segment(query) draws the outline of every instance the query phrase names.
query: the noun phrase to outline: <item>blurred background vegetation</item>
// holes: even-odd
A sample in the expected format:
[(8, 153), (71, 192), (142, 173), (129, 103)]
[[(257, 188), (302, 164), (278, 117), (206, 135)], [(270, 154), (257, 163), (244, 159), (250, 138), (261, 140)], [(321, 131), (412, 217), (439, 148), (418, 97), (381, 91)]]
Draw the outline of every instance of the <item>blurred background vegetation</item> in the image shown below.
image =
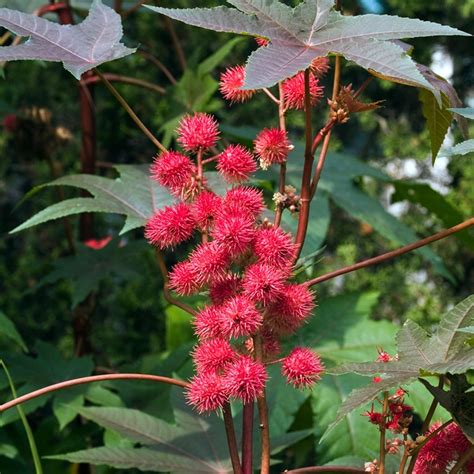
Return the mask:
[[(143, 241), (141, 230), (118, 237), (122, 216), (94, 214), (93, 233), (97, 240), (111, 235), (115, 239), (102, 250), (93, 250), (77, 242), (77, 257), (70, 256), (62, 222), (55, 221), (18, 234), (8, 235), (10, 230), (44, 207), (59, 200), (55, 190), (44, 190), (20, 204), (23, 196), (35, 186), (50, 181), (53, 172), (60, 176), (80, 171), (80, 121), (77, 82), (57, 64), (21, 62), (4, 65), (1, 83), (0, 110), (4, 125), (0, 133), (0, 255), (0, 310), (14, 322), (32, 354), (43, 354), (37, 344), (38, 339), (55, 346), (63, 358), (75, 353), (93, 358), (95, 366), (113, 370), (126, 367), (142, 370), (160, 365), (170, 350), (188, 350), (193, 338), (187, 317), (167, 305), (161, 293), (162, 279), (156, 267), (153, 251)], [(364, 94), (365, 101), (385, 100), (382, 109), (352, 117), (347, 125), (336, 129), (331, 150), (355, 158), (383, 172), (390, 178), (383, 181), (358, 176), (352, 184), (383, 204), (384, 208), (421, 236), (427, 236), (474, 213), (474, 162), (471, 156), (449, 157), (442, 151), (432, 167), (429, 138), (416, 89), (374, 79)], [(146, 124), (170, 146), (173, 142), (175, 125), (183, 113), (193, 110), (212, 112), (219, 118), (225, 136), (248, 142), (258, 129), (277, 124), (274, 106), (263, 93), (247, 104), (230, 106), (218, 95), (218, 75), (228, 66), (242, 63), (255, 44), (252, 38), (235, 39), (232, 35), (219, 34), (174, 23), (141, 8), (124, 19), (127, 46), (138, 46), (142, 53), (101, 67), (102, 71), (140, 78), (165, 88), (164, 95), (129, 85), (116, 85)], [(446, 310), (472, 292), (474, 280), (474, 251), (468, 241), (453, 237), (432, 245), (432, 249), (441, 257), (450, 276), (441, 273), (417, 253), (319, 285), (318, 300), (350, 294), (378, 295), (378, 299), (369, 303), (372, 319), (400, 323), (410, 317), (429, 329)], [(325, 236), (319, 242), (322, 250), (306, 271), (308, 276), (321, 274), (392, 249), (394, 243), (365, 220), (363, 214), (353, 215), (329, 199), (330, 218)], [(97, 125), (98, 174), (116, 177), (112, 164), (149, 164), (156, 151), (100, 83), (94, 88)], [(414, 59), (433, 67), (452, 82), (465, 106), (474, 106), (474, 66), (471, 42), (464, 38), (449, 37), (408, 41), (415, 46)], [(474, 34), (474, 0), (343, 0), (346, 13), (387, 13), (440, 22)], [(49, 432), (63, 439), (45, 407), (32, 417), (38, 433)], [(357, 87), (368, 77), (365, 71), (348, 64), (343, 70), (343, 82)], [(390, 181), (409, 180), (429, 184), (438, 194), (422, 191), (416, 196)], [(214, 6), (223, 2), (208, 0), (167, 0), (158, 4), (171, 7)], [(299, 111), (288, 114), (289, 134), (296, 140), (302, 137), (303, 117)], [(0, 470), (8, 474), (23, 465), (17, 456), (9, 456), (0, 450)], [(78, 349), (77, 330), (72, 322), (81, 322), (81, 313), (87, 313), (87, 345)], [(30, 11), (39, 6), (34, 2), (1, 0), (0, 5)], [(1, 436), (22, 441), (20, 426), (13, 422), (4, 431)], [(289, 454), (301, 462), (308, 458), (308, 444)], [(461, 141), (459, 129), (454, 124), (445, 146)], [(173, 43), (171, 31), (175, 32), (184, 53), (184, 65)], [(190, 248), (182, 247), (167, 260), (170, 264), (182, 258)], [(171, 79), (149, 57), (150, 54), (170, 70)], [(324, 106), (315, 113), (318, 124), (325, 122)], [(297, 415), (303, 420), (311, 408), (309, 401)], [(183, 354), (171, 370), (177, 370), (187, 362)], [(70, 219), (75, 237), (78, 233), (78, 219)], [(89, 1), (70, 2), (77, 7), (89, 6)], [(332, 72), (323, 81), (330, 90)], [(76, 8), (77, 19), (86, 14), (84, 9)], [(221, 51), (214, 61), (204, 62), (217, 51)], [(75, 191), (65, 190), (66, 196), (75, 196)], [(80, 423), (74, 426), (76, 433), (83, 428)], [(135, 2), (123, 2), (125, 10)], [(337, 172), (346, 173), (343, 164)], [(92, 439), (97, 433), (87, 431)]]

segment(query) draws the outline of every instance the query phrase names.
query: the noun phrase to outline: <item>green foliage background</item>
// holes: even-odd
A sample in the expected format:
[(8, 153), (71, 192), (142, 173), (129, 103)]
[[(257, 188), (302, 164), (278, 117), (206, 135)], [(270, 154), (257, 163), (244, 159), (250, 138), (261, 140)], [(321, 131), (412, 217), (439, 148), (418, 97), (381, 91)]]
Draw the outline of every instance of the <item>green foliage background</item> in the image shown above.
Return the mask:
[[(112, 234), (116, 239), (105, 250), (93, 251), (77, 243), (82, 262), (98, 258), (96, 281), (75, 262), (66, 259), (68, 252), (62, 224), (58, 220), (13, 236), (7, 233), (39, 210), (58, 200), (54, 189), (45, 190), (18, 206), (19, 202), (32, 187), (52, 180), (47, 158), (52, 158), (60, 175), (79, 172), (80, 129), (77, 83), (56, 64), (12, 63), (5, 66), (0, 95), (0, 115), (17, 114), (20, 125), (16, 133), (0, 130), (0, 255), (0, 310), (14, 322), (31, 355), (21, 354), (21, 347), (8, 337), (0, 337), (0, 352), (22, 392), (70, 377), (90, 374), (95, 367), (187, 376), (192, 372), (187, 355), (193, 339), (187, 316), (166, 304), (160, 289), (163, 283), (156, 266), (153, 250), (143, 243), (141, 229), (117, 238), (123, 219), (114, 215), (94, 215), (94, 234), (99, 238)], [(416, 253), (318, 286), (319, 309), (305, 334), (296, 338), (319, 349), (328, 364), (375, 359), (377, 345), (390, 350), (397, 327), (409, 317), (429, 330), (447, 309), (471, 293), (474, 281), (474, 252), (463, 239), (453, 238), (432, 245), (453, 277), (445, 278)], [(103, 67), (106, 71), (142, 78), (166, 88), (166, 97), (131, 86), (118, 86), (141, 118), (169, 144), (174, 140), (172, 131), (180, 115), (191, 110), (214, 112), (229, 133), (249, 138), (248, 132), (277, 123), (274, 109), (263, 94), (246, 105), (229, 107), (217, 92), (219, 74), (228, 65), (240, 63), (254, 47), (253, 39), (242, 39), (228, 44), (233, 37), (176, 24), (175, 28), (186, 55), (187, 67), (183, 72), (163, 18), (144, 12), (132, 14), (125, 22), (126, 43), (152, 53), (180, 80), (174, 87), (160, 70), (138, 54)], [(393, 178), (405, 177), (408, 163), (412, 179), (432, 181), (429, 138), (415, 89), (375, 80), (364, 93), (367, 100), (385, 100), (384, 107), (374, 113), (353, 117), (347, 126), (336, 129), (332, 149), (354, 157), (387, 173)], [(123, 447), (126, 440), (76, 417), (75, 407), (90, 404), (136, 408), (172, 422), (168, 393), (146, 386), (118, 383), (77, 390), (26, 405), (41, 454), (58, 454), (100, 444)], [(316, 443), (337, 409), (328, 401), (343, 397), (365, 380), (358, 376), (344, 376), (340, 385), (329, 375), (313, 394), (293, 395), (293, 412), (279, 415), (285, 428), (311, 430), (313, 434), (284, 453), (285, 467), (328, 462), (349, 456), (356, 463), (373, 458), (375, 431), (357, 414), (350, 415), (356, 427), (353, 439), (320, 445)], [(388, 206), (394, 197), (403, 202), (400, 220), (423, 236), (447, 226), (443, 205), (450, 204), (462, 219), (474, 215), (474, 161), (468, 156), (449, 158), (442, 182), (445, 201), (441, 204), (432, 197), (408, 200), (400, 188), (395, 195), (389, 184), (366, 178), (355, 178), (354, 185)], [(366, 223), (357, 220), (329, 200), (330, 220), (323, 252), (307, 270), (307, 276), (321, 274), (392, 249), (391, 243)], [(108, 164), (149, 164), (155, 150), (100, 84), (95, 87), (98, 138), (98, 161)], [(379, 2), (383, 12), (440, 22), (473, 33), (474, 1), (383, 0)], [(436, 48), (447, 52), (453, 61), (453, 83), (464, 103), (474, 100), (474, 68), (471, 43), (462, 37), (413, 41), (415, 60), (427, 64)], [(0, 469), (2, 473), (32, 472), (28, 448), (16, 411), (0, 416)], [(83, 287), (92, 289), (91, 350), (84, 358), (74, 357), (73, 301)], [(350, 66), (343, 69), (343, 83), (361, 84), (367, 78), (366, 71)], [(302, 137), (303, 114), (292, 111), (287, 121), (292, 137)], [(219, 5), (217, 1), (168, 0), (159, 6), (180, 7)], [(49, 125), (30, 119), (32, 107), (49, 109), (52, 119)], [(347, 13), (365, 13), (366, 1), (344, 0)], [(46, 473), (66, 473), (67, 464), (45, 461)], [(72, 139), (65, 141), (53, 138), (58, 125), (71, 131)], [(415, 388), (412, 402), (421, 413), (427, 405)], [(183, 248), (167, 257), (169, 265), (181, 259), (189, 249)], [(202, 63), (227, 43), (215, 62)], [(0, 5), (20, 8), (24, 3), (5, 0)], [(8, 395), (7, 383), (1, 376), (2, 399)], [(99, 170), (104, 176), (115, 177), (115, 172), (106, 167)], [(459, 129), (452, 127), (454, 143), (460, 142)], [(352, 348), (352, 342), (363, 337), (362, 347)], [(70, 219), (77, 236), (78, 219)], [(105, 474), (111, 470), (99, 467), (95, 472)], [(68, 188), (66, 195), (72, 197), (78, 194)], [(321, 124), (326, 120), (323, 113), (316, 120)], [(40, 372), (45, 365), (54, 371)]]

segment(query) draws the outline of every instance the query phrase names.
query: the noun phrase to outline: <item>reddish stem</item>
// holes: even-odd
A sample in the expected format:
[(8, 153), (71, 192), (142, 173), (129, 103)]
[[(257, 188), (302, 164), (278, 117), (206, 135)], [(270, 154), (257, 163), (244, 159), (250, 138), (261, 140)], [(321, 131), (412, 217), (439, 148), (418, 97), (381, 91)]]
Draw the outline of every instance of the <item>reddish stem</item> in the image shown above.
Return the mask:
[(69, 380), (51, 385), (16, 398), (15, 399), (0, 405), (0, 413), (20, 404), (49, 393), (75, 386), (89, 383), (110, 380), (146, 380), (170, 384), (185, 388), (189, 386), (187, 382), (171, 378), (147, 374), (127, 373), (122, 374), (109, 374), (90, 376)]
[[(281, 130), (286, 131), (286, 112), (284, 95), (283, 86), (281, 82), (279, 84), (279, 99), (278, 103), (279, 115), (279, 126)], [(286, 174), (286, 161), (280, 165), (279, 188), (279, 194), (285, 194)], [(274, 223), (275, 227), (280, 227), (283, 209), (282, 205), (278, 205), (276, 209)]]
[(242, 438), (242, 474), (253, 474), (253, 428), (254, 406), (254, 402), (252, 401), (243, 405), (243, 415)]
[(230, 403), (226, 402), (223, 407), (223, 414), (224, 422), (228, 444), (229, 452), (231, 459), (234, 474), (242, 474), (238, 449), (231, 408)]
[(301, 193), (299, 217), (295, 241), (297, 249), (295, 257), (295, 261), (298, 259), (303, 247), (307, 231), (309, 216), (311, 196), (311, 179), (314, 156), (312, 152), (312, 135), (311, 112), (310, 79), (310, 71), (308, 68), (305, 72), (305, 157), (302, 180), (301, 187)]
[[(126, 84), (135, 85), (155, 92), (159, 94), (165, 94), (166, 92), (164, 88), (146, 81), (138, 79), (131, 77), (110, 73), (103, 73), (103, 76), (107, 79), (112, 82), (118, 82)], [(96, 75), (91, 75), (93, 76), (88, 76), (83, 79), (82, 83), (87, 85), (96, 83), (101, 81), (100, 77)]]
[(307, 281), (307, 286), (312, 286), (344, 274), (352, 272), (356, 270), (378, 264), (407, 253), (436, 241), (444, 238), (468, 228), (474, 225), (474, 217), (455, 226), (437, 233), (431, 236), (387, 253), (357, 263), (326, 274)]

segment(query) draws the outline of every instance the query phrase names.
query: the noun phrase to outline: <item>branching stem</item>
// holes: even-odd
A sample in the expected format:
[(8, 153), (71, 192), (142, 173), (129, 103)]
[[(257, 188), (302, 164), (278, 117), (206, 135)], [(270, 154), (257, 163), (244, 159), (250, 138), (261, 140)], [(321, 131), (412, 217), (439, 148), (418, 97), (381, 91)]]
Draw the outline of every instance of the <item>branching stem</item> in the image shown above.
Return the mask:
[[(280, 130), (286, 131), (286, 112), (284, 96), (283, 87), (282, 83), (280, 81), (279, 86), (279, 98), (278, 102), (279, 120), (279, 126)], [(279, 185), (278, 190), (280, 194), (285, 194), (286, 178), (286, 161), (280, 165)], [(284, 209), (281, 205), (277, 205), (274, 223), (275, 227), (279, 227), (281, 223), (282, 214)]]
[(242, 472), (239, 455), (236, 437), (230, 403), (226, 402), (223, 407), (223, 414), (224, 422), (228, 444), (229, 452), (232, 464), (234, 474), (242, 474)]
[(242, 474), (253, 474), (253, 428), (254, 406), (254, 402), (252, 401), (243, 405), (242, 436)]
[(0, 412), (3, 412), (13, 407), (46, 394), (78, 385), (109, 380), (145, 380), (169, 384), (185, 388), (189, 386), (187, 382), (176, 379), (160, 376), (147, 374), (129, 373), (124, 373), (122, 374), (109, 374), (90, 376), (69, 380), (51, 385), (16, 398), (10, 401), (0, 405)]
[(196, 311), (190, 306), (173, 297), (169, 288), (169, 280), (168, 271), (162, 253), (157, 247), (156, 252), (157, 264), (162, 275), (164, 283), (163, 288), (163, 294), (166, 300), (171, 304), (175, 306), (180, 308), (186, 312), (194, 316), (196, 315)]
[(161, 143), (143, 123), (136, 114), (130, 106), (126, 101), (110, 82), (96, 67), (94, 71), (101, 79), (104, 84), (107, 88), (117, 100), (124, 109), (129, 115), (135, 123), (157, 148), (162, 152), (166, 152), (167, 150)]
[(386, 253), (357, 263), (326, 274), (315, 278), (307, 282), (307, 286), (312, 286), (334, 278), (338, 276), (352, 272), (359, 269), (369, 267), (381, 263), (399, 256), (444, 238), (468, 228), (474, 225), (474, 217), (455, 226), (437, 233), (431, 236), (400, 248)]
[[(261, 438), (261, 474), (269, 474), (270, 466), (270, 438), (268, 414), (268, 410), (266, 398), (265, 388), (261, 394), (257, 399), (257, 403), (259, 415)], [(259, 334), (254, 337), (255, 358), (257, 362), (263, 363), (263, 347), (262, 336)]]

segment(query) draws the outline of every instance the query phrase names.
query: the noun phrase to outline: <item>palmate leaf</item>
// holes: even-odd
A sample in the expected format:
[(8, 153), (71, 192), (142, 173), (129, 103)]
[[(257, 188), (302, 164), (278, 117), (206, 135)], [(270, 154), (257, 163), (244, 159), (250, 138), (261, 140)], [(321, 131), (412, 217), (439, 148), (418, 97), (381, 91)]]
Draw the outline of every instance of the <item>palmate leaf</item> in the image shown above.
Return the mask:
[(474, 152), (474, 139), (470, 139), (462, 142), (456, 145), (450, 150), (449, 150), (448, 154), (452, 156), (461, 155), (465, 155)]
[[(124, 447), (102, 447), (49, 457), (50, 459), (63, 460), (71, 462), (85, 462), (97, 465), (106, 464), (119, 468), (137, 468), (141, 470), (157, 472), (187, 473), (191, 472), (217, 474), (233, 473), (228, 453), (226, 438), (222, 421), (215, 414), (205, 417), (198, 415), (185, 403), (183, 395), (179, 389), (173, 389), (171, 399), (175, 424), (169, 423), (137, 410), (122, 408), (83, 408), (78, 410), (81, 415), (107, 429), (113, 431), (131, 441), (140, 444), (140, 448)], [(307, 430), (278, 435), (272, 440), (272, 454), (308, 436), (310, 432)]]
[(293, 9), (276, 0), (228, 0), (236, 9), (221, 7), (206, 9), (172, 9), (147, 6), (152, 10), (188, 24), (213, 30), (267, 37), (271, 43), (255, 51), (248, 59), (244, 89), (258, 89), (271, 86), (307, 68), (315, 57), (331, 54), (339, 54), (368, 70), (395, 81), (431, 90), (439, 97), (439, 93), (421, 74), (414, 63), (400, 46), (390, 42), (390, 40), (438, 35), (469, 35), (454, 28), (420, 20), (384, 15), (365, 15), (354, 17), (346, 17), (333, 10), (334, 0), (306, 0)]
[(460, 303), (443, 317), (435, 333), (431, 337), (417, 324), (409, 320), (404, 325), (397, 335), (397, 345), (399, 360), (386, 363), (375, 362), (363, 363), (348, 363), (329, 371), (334, 374), (340, 374), (353, 373), (366, 376), (382, 374), (384, 377), (380, 383), (373, 383), (365, 387), (353, 391), (341, 407), (335, 420), (329, 430), (338, 424), (348, 413), (371, 400), (381, 392), (408, 383), (426, 374), (462, 374), (469, 370), (474, 368), (474, 348), (468, 346), (466, 342), (469, 338), (469, 334), (461, 332), (460, 329), (471, 326), (474, 321), (474, 294)]
[(35, 189), (34, 192), (46, 186), (70, 186), (86, 190), (92, 194), (94, 198), (76, 198), (63, 201), (46, 208), (16, 228), (11, 232), (17, 232), (48, 221), (71, 215), (87, 212), (102, 212), (122, 214), (126, 216), (126, 221), (121, 234), (144, 225), (148, 219), (160, 208), (172, 203), (173, 199), (167, 190), (156, 183), (149, 177), (149, 166), (119, 165), (115, 167), (120, 174), (120, 178), (112, 179), (87, 174), (73, 175), (61, 178)]
[(24, 60), (61, 61), (66, 69), (79, 79), (81, 74), (103, 63), (132, 54), (136, 50), (125, 47), (120, 41), (123, 35), (120, 16), (111, 8), (102, 4), (101, 0), (94, 0), (88, 16), (83, 22), (77, 25), (61, 25), (36, 16), (4, 8), (0, 8), (0, 25), (18, 35), (31, 38), (21, 45), (0, 47), (0, 61)]

